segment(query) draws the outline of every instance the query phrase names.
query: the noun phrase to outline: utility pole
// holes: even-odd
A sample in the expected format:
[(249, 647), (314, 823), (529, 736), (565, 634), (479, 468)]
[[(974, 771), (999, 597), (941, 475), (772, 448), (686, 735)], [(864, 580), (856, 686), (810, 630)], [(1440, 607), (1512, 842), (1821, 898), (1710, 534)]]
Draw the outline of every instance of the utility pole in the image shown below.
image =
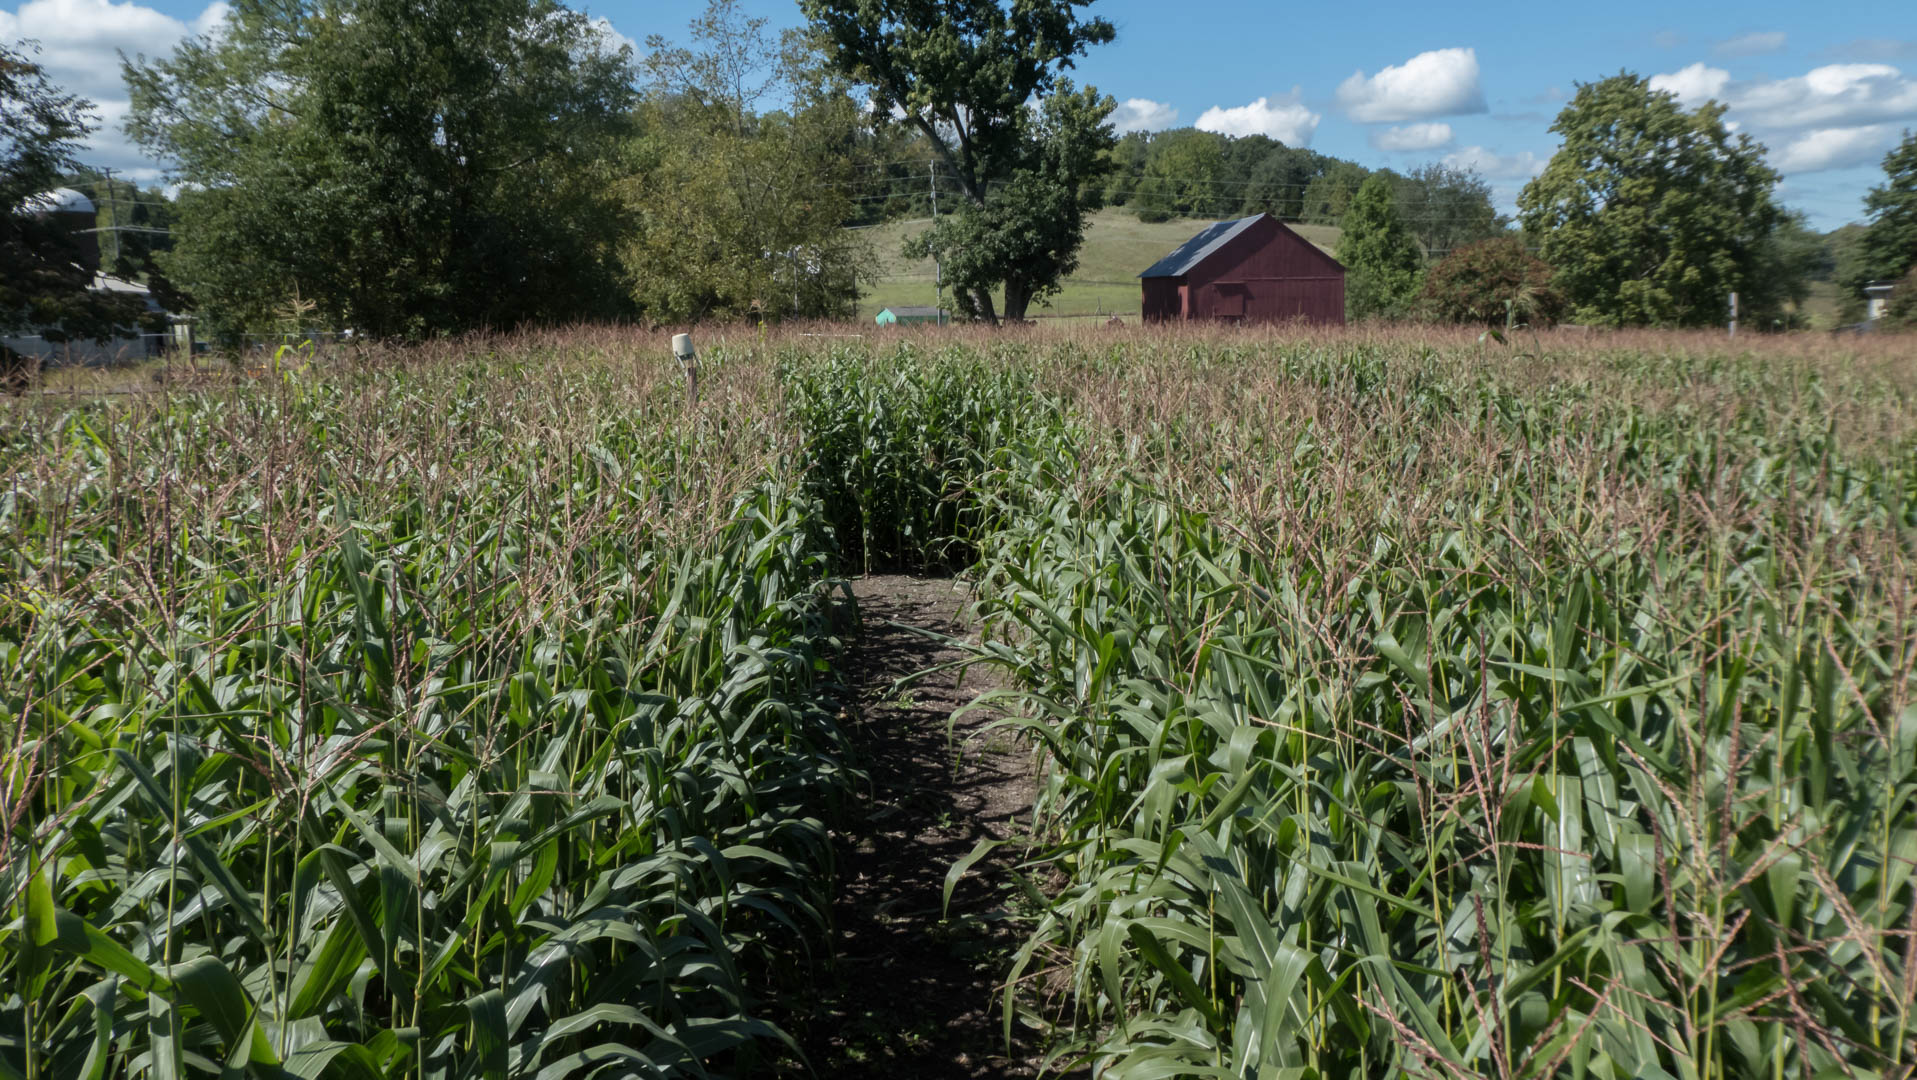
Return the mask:
[(113, 248), (113, 260), (109, 263), (102, 252), (102, 265), (99, 271), (104, 274), (107, 268), (118, 264), (120, 260), (120, 243), (117, 218), (117, 200), (111, 168), (104, 168), (103, 173), (106, 185), (106, 198), (109, 218), (108, 233), (112, 240)]
[[(942, 259), (934, 246), (935, 268), (935, 306), (937, 325), (944, 326), (945, 318), (943, 310)], [(932, 160), (928, 173), (932, 219), (931, 227), (935, 229), (938, 223), (937, 218), (938, 210), (936, 180), (936, 160)]]

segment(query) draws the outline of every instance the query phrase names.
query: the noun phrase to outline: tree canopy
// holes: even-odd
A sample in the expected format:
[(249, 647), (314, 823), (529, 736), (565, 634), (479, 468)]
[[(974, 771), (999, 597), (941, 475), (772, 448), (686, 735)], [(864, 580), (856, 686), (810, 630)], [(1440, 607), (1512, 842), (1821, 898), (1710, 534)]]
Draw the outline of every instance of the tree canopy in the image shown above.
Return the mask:
[(616, 218), (609, 171), (618, 138), (629, 132), (632, 77), (627, 50), (614, 47), (593, 22), (551, 0), (243, 0), (217, 35), (186, 40), (167, 58), (124, 65), (133, 103), (128, 128), (149, 151), (169, 161), (183, 186), (179, 243), (161, 264), (229, 330), (262, 325), (297, 294), (314, 304), (319, 319), (376, 336), (416, 338), (436, 333), (610, 314), (624, 305), (608, 223)]
[(1447, 254), (1477, 242), (1504, 235), (1509, 221), (1495, 210), (1490, 184), (1473, 171), (1434, 162), (1393, 177), (1395, 204), (1408, 229), (1431, 261), (1442, 260)]
[(1687, 111), (1671, 93), (1654, 90), (1646, 79), (1623, 72), (1594, 84), (1582, 84), (1551, 128), (1564, 142), (1542, 174), (1525, 186), (1518, 201), (1523, 228), (1552, 267), (1578, 321), (1604, 325), (1705, 325), (1723, 320), (1730, 292), (1750, 289), (1762, 262), (1763, 248), (1781, 215), (1771, 196), (1778, 175), (1765, 164), (1763, 147), (1745, 135), (1733, 136), (1722, 120), (1724, 106), (1711, 102)]
[(1383, 174), (1373, 174), (1358, 188), (1343, 219), (1337, 256), (1346, 268), (1346, 304), (1348, 317), (1359, 319), (1403, 314), (1420, 285), (1423, 256), (1396, 210), (1390, 179)]
[(1865, 204), (1870, 220), (1869, 228), (1862, 238), (1860, 263), (1854, 267), (1845, 283), (1852, 291), (1860, 291), (1863, 285), (1874, 280), (1891, 281), (1901, 278), (1917, 264), (1917, 132), (1906, 132), (1901, 143), (1887, 154), (1883, 161), (1885, 180), (1867, 193)]
[(812, 40), (800, 32), (773, 39), (763, 18), (747, 18), (733, 0), (715, 0), (691, 25), (691, 46), (675, 46), (656, 36), (648, 41), (639, 134), (628, 156), (629, 176), (622, 183), (628, 228), (619, 248), (640, 311), (650, 319), (676, 321), (739, 315), (830, 317), (848, 314), (872, 265), (866, 244), (844, 227), (856, 213), (853, 192), (859, 109), (843, 82), (826, 72)]
[(1092, 90), (1073, 87), (1061, 77), (1089, 47), (1114, 39), (1111, 23), (1079, 15), (1089, 0), (897, 0), (802, 0), (801, 5), (835, 69), (869, 90), (875, 122), (909, 124), (934, 146), (943, 169), (964, 196), (954, 218), (940, 221), (915, 245), (949, 263), (958, 306), (978, 318), (999, 320), (991, 289), (1003, 286), (1005, 318), (1022, 320), (1029, 304), (1057, 287), (1060, 277), (1074, 265), (1085, 213), (1096, 207), (1114, 136), (1105, 119), (1114, 103)]

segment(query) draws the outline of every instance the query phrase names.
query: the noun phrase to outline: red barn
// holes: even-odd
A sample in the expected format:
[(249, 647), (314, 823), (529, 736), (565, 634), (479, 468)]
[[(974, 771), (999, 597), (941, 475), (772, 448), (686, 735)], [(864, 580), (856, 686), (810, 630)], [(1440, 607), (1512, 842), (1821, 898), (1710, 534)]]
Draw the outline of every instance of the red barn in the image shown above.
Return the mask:
[(1244, 322), (1301, 319), (1309, 322), (1342, 325), (1345, 321), (1345, 271), (1341, 264), (1271, 216), (1262, 214), (1212, 225), (1139, 275), (1142, 282), (1142, 314), (1144, 321), (1201, 320)]

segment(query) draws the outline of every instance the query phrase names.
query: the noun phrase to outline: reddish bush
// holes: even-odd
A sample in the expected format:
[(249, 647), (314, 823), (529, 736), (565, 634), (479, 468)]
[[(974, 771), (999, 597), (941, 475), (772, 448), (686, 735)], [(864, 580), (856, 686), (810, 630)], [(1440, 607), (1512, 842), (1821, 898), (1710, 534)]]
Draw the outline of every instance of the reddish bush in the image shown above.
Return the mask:
[(1421, 300), (1429, 317), (1440, 321), (1503, 326), (1509, 318), (1519, 324), (1550, 325), (1562, 316), (1566, 301), (1551, 285), (1553, 270), (1549, 265), (1529, 253), (1516, 237), (1497, 237), (1455, 250), (1428, 272)]

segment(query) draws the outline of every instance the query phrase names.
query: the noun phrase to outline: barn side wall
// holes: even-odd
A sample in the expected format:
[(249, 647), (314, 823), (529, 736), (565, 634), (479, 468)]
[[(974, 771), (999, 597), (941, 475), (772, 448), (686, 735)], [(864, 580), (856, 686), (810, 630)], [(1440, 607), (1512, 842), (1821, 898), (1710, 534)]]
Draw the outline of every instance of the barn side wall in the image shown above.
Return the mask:
[(1182, 318), (1178, 286), (1185, 279), (1175, 278), (1142, 278), (1142, 284), (1141, 312), (1143, 320), (1147, 322), (1173, 321)]
[(1344, 269), (1313, 245), (1275, 220), (1267, 219), (1242, 232), (1190, 273), (1192, 318), (1255, 322), (1301, 319), (1314, 323), (1342, 325), (1345, 321)]

